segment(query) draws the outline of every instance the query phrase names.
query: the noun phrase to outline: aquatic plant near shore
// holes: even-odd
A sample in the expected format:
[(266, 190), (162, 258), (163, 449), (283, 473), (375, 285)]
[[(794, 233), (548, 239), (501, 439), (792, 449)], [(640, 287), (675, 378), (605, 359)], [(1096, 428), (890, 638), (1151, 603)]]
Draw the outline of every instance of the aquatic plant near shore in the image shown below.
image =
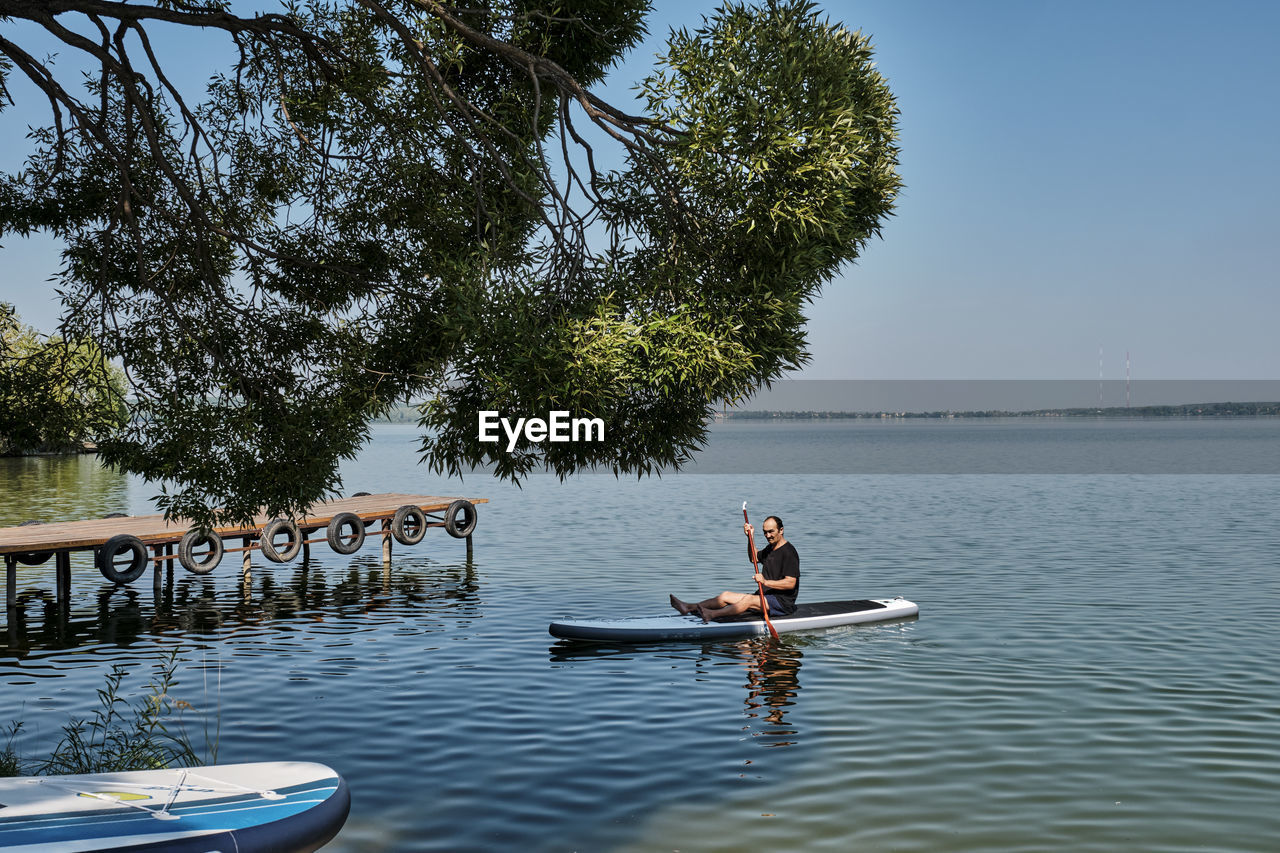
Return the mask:
[(22, 723), (17, 721), (10, 722), (8, 738), (4, 749), (0, 751), (0, 777), (9, 777), (21, 775), (21, 763), (13, 744), (22, 727)]
[(22, 721), (10, 723), (8, 744), (0, 752), (0, 776), (76, 774), (155, 769), (216, 763), (220, 719), (216, 720), (211, 738), (208, 715), (204, 713), (204, 755), (198, 752), (183, 718), (186, 711), (195, 710), (189, 702), (173, 697), (169, 691), (178, 683), (175, 677), (180, 649), (174, 649), (164, 657), (158, 667), (158, 675), (148, 683), (148, 692), (132, 703), (119, 694), (128, 670), (123, 664), (114, 664), (104, 687), (97, 691), (99, 705), (89, 719), (74, 719), (62, 727), (62, 736), (47, 760), (25, 762), (14, 747), (14, 742), (23, 726)]

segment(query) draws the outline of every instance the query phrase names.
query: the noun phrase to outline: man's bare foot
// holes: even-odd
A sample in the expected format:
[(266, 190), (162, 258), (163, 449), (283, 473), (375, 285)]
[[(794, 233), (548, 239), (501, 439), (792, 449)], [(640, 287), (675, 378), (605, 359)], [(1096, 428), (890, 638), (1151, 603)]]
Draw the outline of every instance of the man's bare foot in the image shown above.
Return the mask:
[(687, 615), (697, 610), (697, 606), (686, 603), (677, 598), (672, 593), (669, 597), (671, 606), (675, 609), (682, 615)]
[(701, 617), (704, 623), (712, 622), (716, 618), (714, 614), (717, 612), (709, 608), (699, 608), (698, 613)]

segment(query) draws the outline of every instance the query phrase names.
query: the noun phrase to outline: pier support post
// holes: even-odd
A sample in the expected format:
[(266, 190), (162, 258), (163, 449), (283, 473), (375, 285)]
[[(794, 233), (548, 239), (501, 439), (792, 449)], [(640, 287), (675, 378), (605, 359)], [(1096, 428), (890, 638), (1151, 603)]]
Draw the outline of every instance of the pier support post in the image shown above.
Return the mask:
[(8, 621), (13, 624), (13, 613), (16, 609), (16, 586), (17, 582), (16, 571), (16, 558), (12, 555), (5, 555), (6, 579), (6, 608), (9, 613)]
[(473, 556), (473, 544), (472, 535), (468, 534), (465, 539), (466, 543), (466, 555), (468, 560), (471, 560)]
[(6, 568), (6, 601), (7, 649), (15, 653), (18, 649), (19, 632), (18, 617), (16, 606), (16, 558), (12, 555), (5, 555), (4, 560)]
[(384, 567), (389, 567), (391, 564), (392, 552), (391, 521), (383, 518), (381, 531), (382, 541), (382, 558)]
[(70, 561), (70, 552), (66, 550), (55, 551), (55, 576), (56, 596), (59, 603), (68, 602), (71, 582)]
[(246, 604), (251, 600), (252, 583), (251, 574), (251, 545), (253, 540), (247, 536), (242, 539), (244, 547), (242, 566), (242, 598)]
[[(171, 563), (171, 561), (162, 561), (158, 559), (154, 560), (153, 576), (153, 593), (158, 600), (162, 590), (162, 573), (164, 563)], [(171, 556), (173, 552), (173, 548), (172, 544), (167, 544), (162, 547), (158, 546), (156, 552), (157, 559), (160, 555), (162, 551), (165, 556)]]

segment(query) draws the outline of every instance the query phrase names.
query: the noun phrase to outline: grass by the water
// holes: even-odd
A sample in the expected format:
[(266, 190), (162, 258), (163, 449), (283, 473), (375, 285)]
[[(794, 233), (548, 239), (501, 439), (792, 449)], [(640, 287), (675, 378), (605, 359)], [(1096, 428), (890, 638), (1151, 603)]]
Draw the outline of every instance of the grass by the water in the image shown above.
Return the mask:
[(129, 669), (116, 663), (97, 692), (99, 705), (88, 719), (72, 719), (61, 727), (61, 735), (48, 757), (41, 759), (23, 756), (17, 746), (24, 728), (24, 721), (10, 721), (5, 747), (0, 751), (0, 776), (79, 774), (160, 769), (176, 766), (195, 766), (216, 762), (220, 715), (201, 714), (204, 750), (196, 749), (193, 734), (186, 725), (185, 712), (197, 710), (188, 702), (171, 695), (179, 662), (179, 649), (173, 649), (158, 661), (156, 675), (148, 682), (146, 691), (131, 703), (121, 693)]

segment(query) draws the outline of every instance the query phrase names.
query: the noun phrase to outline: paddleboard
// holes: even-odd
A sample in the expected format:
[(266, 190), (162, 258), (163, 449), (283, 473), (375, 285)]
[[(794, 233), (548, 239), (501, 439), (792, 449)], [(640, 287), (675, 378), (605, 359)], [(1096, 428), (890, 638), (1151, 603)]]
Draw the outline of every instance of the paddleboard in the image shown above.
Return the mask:
[(177, 853), (245, 853), (251, 851), (298, 853), (319, 849), (336, 835), (348, 816), (350, 797), (346, 782), (333, 770), (321, 764), (305, 762), (266, 762), (158, 770), (59, 776), (0, 778), (0, 852), (5, 853), (84, 853), (88, 851), (161, 851)]
[[(597, 619), (566, 619), (552, 622), (549, 627), (550, 634), (561, 639), (618, 642), (645, 642), (721, 640), (768, 634), (768, 628), (760, 614), (750, 614), (737, 619), (704, 623), (700, 617), (672, 612), (668, 615)], [(918, 615), (918, 605), (899, 596), (893, 599), (855, 600), (799, 604), (795, 612), (786, 617), (771, 619), (778, 633), (821, 629), (844, 625), (884, 621)]]

